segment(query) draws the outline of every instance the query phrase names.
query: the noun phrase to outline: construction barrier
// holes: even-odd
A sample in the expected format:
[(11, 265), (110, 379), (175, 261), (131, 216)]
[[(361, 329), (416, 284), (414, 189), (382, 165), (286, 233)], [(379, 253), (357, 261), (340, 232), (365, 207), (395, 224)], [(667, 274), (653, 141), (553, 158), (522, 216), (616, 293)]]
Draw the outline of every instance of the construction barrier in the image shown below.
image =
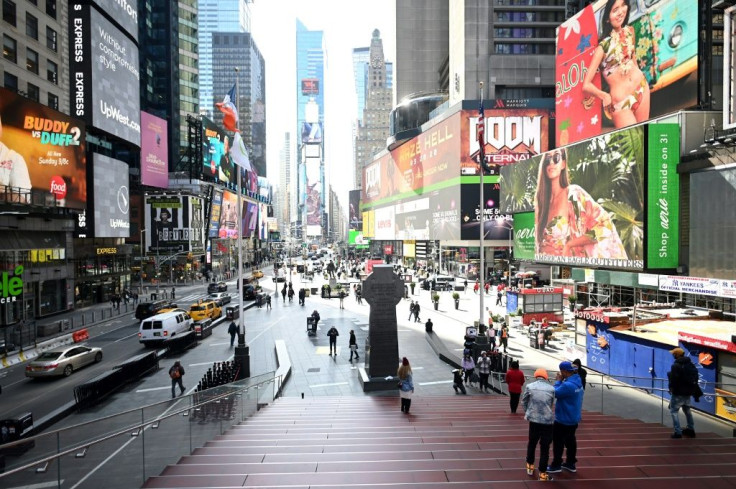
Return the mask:
[(87, 329), (82, 329), (77, 331), (72, 334), (72, 337), (75, 343), (77, 343), (88, 340), (89, 338), (89, 334)]

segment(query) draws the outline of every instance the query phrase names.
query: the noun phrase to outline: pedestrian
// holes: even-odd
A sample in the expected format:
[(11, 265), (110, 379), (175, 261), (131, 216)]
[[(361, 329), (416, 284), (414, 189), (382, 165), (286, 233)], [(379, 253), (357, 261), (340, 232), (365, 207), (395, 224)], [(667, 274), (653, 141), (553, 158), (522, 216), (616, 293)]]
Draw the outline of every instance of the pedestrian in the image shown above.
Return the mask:
[(501, 329), (500, 332), (500, 344), (503, 348), (504, 349), (504, 353), (507, 353), (508, 342), (509, 336), (509, 331), (508, 327), (504, 324)]
[(497, 295), (496, 306), (501, 306), (502, 304), (503, 289), (499, 288), (498, 290), (497, 288)]
[(473, 377), (475, 366), (475, 362), (471, 356), (469, 348), (466, 353), (465, 353), (461, 362), (461, 366), (463, 369), (465, 376), (464, 380), (466, 385), (471, 385), (472, 387), (473, 382), (472, 375)]
[(293, 302), (294, 293), (293, 288), (289, 288), (288, 291), (288, 298), (290, 303)]
[(571, 363), (577, 367), (577, 372), (580, 377), (583, 388), (584, 391), (586, 387), (587, 371), (582, 367), (580, 359), (576, 359)]
[(488, 295), (489, 293), (490, 287), (490, 283), (488, 282), (486, 282), (484, 286), (485, 294)]
[(184, 369), (180, 362), (181, 361), (176, 361), (173, 365), (169, 370), (169, 375), (171, 379), (171, 388), (172, 398), (176, 398), (175, 392), (175, 388), (178, 383), (180, 390), (180, 395), (184, 394), (185, 389), (183, 385), (183, 377), (185, 373)]
[(266, 302), (267, 310), (273, 309), (272, 308), (272, 302), (270, 294), (268, 295), (266, 295)]
[(281, 291), (282, 299), (285, 304), (287, 292), (287, 287), (285, 283)]
[(362, 299), (362, 291), (360, 287), (358, 287), (357, 292), (357, 300), (359, 305), (361, 305), (363, 304)]
[(239, 329), (235, 322), (233, 321), (232, 320), (228, 328), (228, 334), (229, 332), (231, 338), (230, 347), (233, 347), (236, 335), (238, 333)]
[(299, 303), (302, 306), (306, 305), (305, 304), (306, 290), (303, 288), (301, 288), (298, 293)]
[(174, 300), (175, 300), (175, 287), (172, 287), (171, 292), (171, 299)]
[(453, 377), (453, 388), (456, 394), (462, 393), (463, 395), (467, 395), (467, 392), (463, 383), (463, 374), (461, 369), (452, 369)]
[(527, 474), (531, 476), (534, 472), (535, 451), (538, 443), (540, 448), (539, 469), (539, 481), (551, 481), (552, 479), (547, 472), (547, 468), (549, 457), (549, 449), (552, 441), (554, 421), (554, 407), (555, 389), (548, 382), (548, 375), (545, 369), (539, 368), (534, 373), (535, 381), (527, 385), (521, 400), (522, 405), (525, 412), (525, 418), (529, 423), (529, 438), (527, 446), (526, 465)]
[(334, 325), (327, 331), (327, 336), (329, 337), (330, 355), (336, 355), (336, 348), (337, 336), (339, 336), (339, 332)]
[[(683, 435), (693, 438), (696, 436), (694, 429), (694, 420), (691, 411), (691, 396), (696, 396), (696, 402), (702, 393), (698, 385), (698, 379), (699, 377), (697, 369), (683, 349), (678, 347), (670, 351), (674, 358), (670, 372), (668, 372), (670, 399), (668, 406), (672, 417), (674, 430), (672, 438), (680, 439)], [(679, 419), (679, 412), (680, 408), (684, 412), (688, 426), (682, 430)]]
[(478, 369), (479, 379), (479, 387), (481, 391), (489, 392), (489, 383), (488, 383), (490, 372), (491, 366), (491, 362), (488, 356), (486, 351), (482, 351), (481, 354), (476, 363)]
[(510, 363), (510, 364), (505, 376), (505, 382), (508, 387), (510, 399), (510, 409), (512, 414), (516, 414), (522, 390), (522, 387), (525, 381), (525, 377), (523, 373), (519, 368), (519, 362), (515, 360)]
[(479, 282), (477, 279), (476, 282), (474, 286), (474, 293), (477, 294), (479, 290)]
[[(575, 433), (581, 418), (583, 395), (583, 390), (580, 378), (571, 362), (565, 361), (559, 364), (559, 371), (554, 385), (556, 402), (555, 407), (555, 418), (553, 430), (553, 459), (547, 470), (548, 473), (559, 473), (564, 469), (570, 472), (576, 472), (576, 462), (577, 442)], [(566, 449), (566, 463), (561, 462)]]
[(403, 357), (400, 365), (397, 371), (397, 376), (399, 380), (398, 387), (400, 389), (401, 407), (401, 411), (406, 414), (409, 414), (411, 403), (411, 397), (414, 392), (414, 388), (412, 372), (409, 361), (406, 357)]
[(331, 287), (328, 283), (326, 286), (326, 290), (327, 298), (330, 299), (331, 299)]
[(414, 310), (415, 322), (420, 322), (420, 316), (419, 318), (420, 312), (420, 305), (418, 301), (417, 301), (414, 306)]
[(353, 329), (350, 332), (349, 342), (350, 354), (350, 362), (352, 362), (353, 356), (354, 354), (357, 361), (358, 360), (359, 360), (357, 340)]
[(464, 287), (464, 293), (468, 292), (467, 291), (468, 282), (466, 278), (463, 283)]
[(139, 297), (138, 293), (133, 292), (133, 300), (135, 305), (139, 304), (138, 303)]
[(320, 320), (320, 316), (317, 310), (314, 310), (311, 316), (313, 319), (314, 327), (314, 331), (316, 331), (318, 323)]
[(408, 320), (411, 320), (415, 312), (415, 302), (412, 300), (410, 304), (409, 311), (410, 312)]
[(425, 324), (425, 330), (427, 333), (431, 333), (433, 330), (433, 323), (429, 317)]
[(344, 309), (344, 302), (345, 292), (342, 290), (340, 290), (338, 294), (339, 300), (339, 304), (341, 309)]
[(487, 336), (491, 351), (494, 351), (496, 348), (496, 341), (497, 331), (492, 323), (486, 331), (486, 336)]

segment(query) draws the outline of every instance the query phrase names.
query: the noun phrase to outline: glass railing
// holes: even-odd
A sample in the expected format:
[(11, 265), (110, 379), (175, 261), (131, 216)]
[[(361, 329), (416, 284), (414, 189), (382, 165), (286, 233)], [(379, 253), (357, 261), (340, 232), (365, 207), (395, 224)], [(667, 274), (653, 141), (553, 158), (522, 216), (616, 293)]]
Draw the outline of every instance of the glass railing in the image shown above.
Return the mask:
[(5, 455), (5, 472), (0, 475), (0, 487), (28, 487), (87, 489), (126, 489), (140, 487), (149, 477), (159, 475), (167, 465), (177, 463), (180, 459), (253, 415), (262, 407), (272, 402), (279, 395), (282, 379), (272, 372), (195, 393), (20, 440), (0, 447)]
[[(668, 378), (621, 376), (614, 378), (588, 370), (585, 393), (583, 400), (583, 410), (617, 416), (623, 418), (640, 420), (649, 423), (657, 423), (667, 426), (673, 426), (669, 406)], [(736, 417), (736, 409), (728, 406), (736, 406), (736, 396), (722, 392), (736, 392), (736, 384), (730, 384), (707, 382), (700, 382), (699, 384), (704, 393), (700, 403), (691, 400), (691, 407), (695, 408), (692, 412), (706, 415), (701, 420), (707, 423), (707, 429), (701, 430), (716, 432), (723, 436), (735, 436), (736, 423), (721, 416), (716, 417), (706, 412), (706, 402), (716, 406), (720, 405), (731, 415)], [(494, 389), (508, 395), (508, 388), (504, 381), (505, 373), (494, 372), (488, 381)], [(526, 382), (534, 382), (531, 372), (526, 372)], [(680, 413), (680, 422), (684, 425), (684, 415)], [(551, 376), (556, 372), (550, 371)], [(549, 381), (554, 382), (552, 376)]]

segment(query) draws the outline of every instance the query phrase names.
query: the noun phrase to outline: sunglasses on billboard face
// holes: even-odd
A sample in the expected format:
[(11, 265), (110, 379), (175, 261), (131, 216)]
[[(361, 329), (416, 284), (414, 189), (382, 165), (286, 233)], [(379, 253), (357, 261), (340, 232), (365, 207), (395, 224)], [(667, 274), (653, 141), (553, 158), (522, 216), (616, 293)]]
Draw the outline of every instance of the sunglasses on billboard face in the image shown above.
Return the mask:
[(563, 158), (561, 153), (555, 153), (552, 155), (547, 157), (545, 162), (547, 166), (551, 164), (558, 164), (562, 161), (564, 161), (564, 158)]

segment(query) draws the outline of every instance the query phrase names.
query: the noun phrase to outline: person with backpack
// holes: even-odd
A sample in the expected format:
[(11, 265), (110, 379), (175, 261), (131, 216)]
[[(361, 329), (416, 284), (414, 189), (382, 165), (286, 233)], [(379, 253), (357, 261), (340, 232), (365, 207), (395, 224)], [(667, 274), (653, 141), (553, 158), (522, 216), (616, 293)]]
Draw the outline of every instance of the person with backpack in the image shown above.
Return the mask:
[[(696, 396), (696, 402), (702, 393), (698, 385), (698, 381), (699, 377), (697, 369), (683, 349), (678, 347), (670, 351), (674, 358), (674, 362), (668, 375), (669, 383), (669, 390), (671, 397), (668, 405), (673, 421), (674, 432), (671, 436), (672, 438), (679, 439), (685, 436), (692, 438), (696, 436), (694, 429), (694, 420), (691, 411), (691, 396)], [(681, 408), (685, 414), (687, 424), (686, 428), (682, 430), (679, 419), (679, 411)]]
[(169, 375), (171, 379), (171, 386), (172, 398), (176, 398), (175, 392), (175, 388), (178, 383), (180, 390), (180, 395), (183, 395), (185, 391), (182, 378), (185, 373), (184, 369), (180, 362), (181, 361), (176, 361), (169, 371)]

